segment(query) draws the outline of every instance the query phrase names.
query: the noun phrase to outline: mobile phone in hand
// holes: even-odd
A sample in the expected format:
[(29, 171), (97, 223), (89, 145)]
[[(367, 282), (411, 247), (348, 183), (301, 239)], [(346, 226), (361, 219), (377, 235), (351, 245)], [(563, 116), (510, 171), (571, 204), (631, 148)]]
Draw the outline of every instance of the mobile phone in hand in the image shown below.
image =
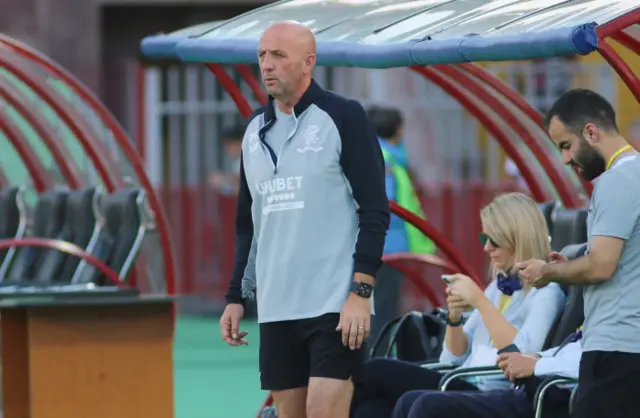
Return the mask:
[(448, 275), (444, 274), (442, 275), (441, 276), (442, 280), (448, 285), (450, 285), (454, 282), (451, 279), (452, 275)]

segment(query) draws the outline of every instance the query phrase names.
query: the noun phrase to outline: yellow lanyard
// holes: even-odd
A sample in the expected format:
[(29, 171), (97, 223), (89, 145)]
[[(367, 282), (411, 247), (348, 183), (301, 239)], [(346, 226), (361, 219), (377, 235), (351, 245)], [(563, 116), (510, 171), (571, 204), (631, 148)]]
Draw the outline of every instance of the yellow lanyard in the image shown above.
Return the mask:
[(502, 293), (498, 308), (501, 314), (505, 314), (504, 313), (510, 304), (513, 298)]
[[(512, 300), (512, 296), (508, 296), (504, 294), (502, 294), (499, 302), (498, 309), (501, 314), (505, 314), (504, 313), (510, 304)], [(493, 345), (493, 340), (491, 337), (490, 342), (490, 344)]]
[(614, 160), (622, 153), (630, 149), (632, 149), (632, 145), (626, 145), (616, 151), (611, 157), (607, 163), (605, 171), (609, 169), (611, 166)]

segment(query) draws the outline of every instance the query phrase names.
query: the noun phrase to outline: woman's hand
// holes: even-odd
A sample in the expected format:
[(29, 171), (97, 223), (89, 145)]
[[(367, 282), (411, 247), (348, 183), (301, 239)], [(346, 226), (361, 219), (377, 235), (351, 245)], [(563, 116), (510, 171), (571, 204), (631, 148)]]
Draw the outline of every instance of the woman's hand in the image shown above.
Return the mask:
[(450, 286), (447, 289), (447, 299), (448, 311), (449, 319), (454, 322), (458, 322), (461, 318), (463, 313), (471, 308), (464, 300), (457, 296), (450, 295)]
[(447, 292), (448, 296), (459, 300), (463, 303), (467, 305), (475, 308), (480, 300), (485, 297), (484, 293), (476, 283), (468, 276), (460, 274), (455, 274), (450, 279), (453, 283), (448, 287)]

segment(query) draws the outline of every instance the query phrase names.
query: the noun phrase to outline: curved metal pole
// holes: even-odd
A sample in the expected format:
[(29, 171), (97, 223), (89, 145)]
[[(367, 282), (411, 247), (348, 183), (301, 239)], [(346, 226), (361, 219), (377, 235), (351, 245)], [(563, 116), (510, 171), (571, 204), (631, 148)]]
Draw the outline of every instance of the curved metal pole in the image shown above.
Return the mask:
[(527, 146), (531, 151), (549, 177), (553, 185), (560, 196), (565, 207), (570, 208), (579, 207), (582, 203), (577, 192), (571, 189), (571, 185), (562, 171), (558, 170), (558, 166), (553, 164), (548, 154), (537, 140), (515, 115), (499, 100), (478, 84), (475, 81), (460, 70), (450, 66), (440, 65), (436, 65), (431, 67), (446, 75), (461, 88), (485, 103), (511, 127), (518, 136)]
[[(437, 247), (444, 251), (448, 258), (454, 263), (461, 273), (468, 275), (479, 284), (483, 283), (476, 274), (471, 266), (465, 260), (463, 255), (453, 246), (449, 240), (428, 222), (402, 207), (395, 202), (390, 201), (390, 211), (417, 228), (426, 236), (433, 240)], [(247, 100), (242, 93), (239, 87), (231, 77), (226, 72), (222, 66), (218, 64), (208, 64), (208, 66), (217, 78), (220, 83), (231, 96), (238, 107), (241, 113), (245, 118), (251, 116), (252, 110)]]
[(543, 115), (526, 101), (522, 96), (501, 80), (475, 63), (456, 64), (456, 66), (464, 70), (494, 89), (500, 93), (510, 101), (521, 111), (526, 115), (537, 125), (544, 130), (544, 119)]
[(55, 62), (29, 47), (7, 36), (0, 34), (0, 42), (13, 48), (15, 52), (29, 60), (36, 63), (64, 82), (73, 89), (75, 93), (97, 113), (103, 122), (113, 134), (125, 155), (129, 161), (148, 197), (150, 207), (155, 215), (156, 227), (159, 235), (165, 268), (168, 294), (176, 294), (176, 275), (175, 260), (171, 240), (171, 235), (166, 213), (144, 168), (144, 163), (123, 128), (114, 117), (89, 89), (84, 86), (74, 77)]
[(244, 64), (235, 65), (240, 75), (250, 88), (255, 99), (260, 103), (264, 104), (267, 100), (267, 95), (262, 89), (261, 85), (256, 78), (253, 73), (250, 67)]
[(393, 261), (386, 261), (385, 263), (397, 269), (404, 277), (409, 278), (409, 282), (414, 286), (416, 290), (430, 302), (434, 308), (440, 306), (440, 302), (435, 292), (423, 278), (421, 274), (414, 269), (407, 266), (404, 262), (397, 260)]
[(7, 138), (22, 160), (33, 181), (36, 191), (42, 192), (53, 187), (54, 183), (41, 163), (38, 157), (33, 150), (23, 132), (11, 119), (7, 114), (6, 109), (0, 110), (0, 130)]
[(108, 266), (101, 260), (92, 254), (85, 251), (73, 243), (61, 240), (41, 238), (34, 238), (31, 237), (27, 238), (0, 240), (0, 250), (12, 248), (30, 248), (34, 247), (39, 248), (44, 248), (53, 250), (76, 257), (94, 267), (107, 278), (115, 286), (121, 288), (126, 287), (126, 284), (121, 281), (117, 273)]
[(623, 30), (632, 25), (640, 22), (640, 9), (636, 9), (618, 18), (613, 21), (598, 27), (596, 30), (598, 35), (600, 39), (608, 37)]
[(638, 103), (640, 103), (640, 79), (635, 75), (633, 71), (613, 48), (609, 45), (605, 39), (600, 39), (598, 43), (598, 51), (601, 55), (615, 71), (629, 89)]
[(109, 152), (99, 140), (92, 138), (90, 132), (83, 123), (84, 117), (50, 91), (45, 79), (24, 68), (23, 61), (17, 56), (12, 56), (0, 47), (0, 65), (10, 72), (24, 83), (52, 108), (61, 120), (65, 123), (80, 142), (86, 151), (103, 181), (108, 192), (113, 192), (116, 188), (124, 186), (124, 182), (118, 175), (117, 167)]
[(400, 253), (399, 253), (395, 253), (391, 254), (387, 254), (383, 256), (383, 261), (387, 262), (404, 261), (411, 261), (431, 265), (435, 267), (441, 268), (447, 272), (452, 274), (457, 272), (456, 266), (452, 263), (435, 255), (429, 254)]
[(620, 77), (629, 89), (638, 103), (640, 104), (640, 82), (631, 69), (610, 45), (604, 40), (608, 37), (612, 37), (620, 41), (625, 46), (637, 54), (639, 54), (640, 44), (622, 31), (628, 27), (640, 23), (640, 8), (635, 10), (615, 20), (597, 28), (597, 32), (599, 40), (598, 45), (598, 50), (603, 57)]
[[(529, 104), (522, 96), (501, 80), (475, 63), (467, 63), (455, 65), (470, 74), (478, 80), (484, 83), (503, 96), (509, 101), (543, 131), (545, 137), (549, 139), (546, 128), (544, 124), (544, 119), (543, 114)], [(593, 189), (593, 184), (583, 179), (577, 169), (574, 169), (580, 180), (584, 189), (588, 196), (591, 196)]]
[[(207, 66), (235, 103), (240, 113), (244, 118), (248, 118), (253, 112), (253, 110), (239, 87), (226, 71), (222, 65), (213, 63), (215, 64), (206, 64)], [(265, 101), (261, 101), (262, 104), (266, 103), (266, 98)]]
[(458, 271), (470, 277), (478, 284), (484, 286), (484, 282), (479, 277), (468, 262), (465, 259), (462, 253), (441, 233), (432, 225), (412, 212), (399, 205), (394, 201), (389, 201), (391, 212), (420, 230), (426, 237), (430, 238), (439, 249), (443, 251), (449, 260), (457, 267)]
[(530, 189), (535, 200), (541, 202), (553, 200), (552, 196), (546, 192), (536, 177), (528, 163), (520, 153), (505, 133), (496, 123), (493, 119), (483, 112), (477, 104), (460, 89), (448, 80), (434, 70), (423, 67), (409, 67), (439, 86), (455, 99), (484, 126), (502, 147), (508, 155), (520, 169), (524, 179)]
[(80, 175), (79, 171), (72, 158), (68, 158), (69, 153), (55, 131), (49, 124), (40, 114), (38, 110), (33, 111), (15, 88), (8, 83), (5, 85), (0, 84), (0, 96), (16, 111), (17, 111), (34, 130), (51, 153), (70, 189), (78, 189), (85, 185), (84, 178)]
[(624, 46), (632, 51), (637, 55), (640, 55), (640, 41), (623, 31), (612, 34), (611, 37), (613, 39)]

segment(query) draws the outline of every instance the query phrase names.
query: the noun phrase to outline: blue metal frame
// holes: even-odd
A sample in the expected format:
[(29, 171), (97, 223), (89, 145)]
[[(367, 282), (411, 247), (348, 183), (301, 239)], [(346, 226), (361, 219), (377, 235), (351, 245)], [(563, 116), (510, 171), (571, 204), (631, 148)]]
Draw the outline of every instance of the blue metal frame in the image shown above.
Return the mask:
[[(413, 41), (400, 44), (367, 44), (351, 42), (318, 42), (318, 65), (327, 66), (347, 66), (367, 68), (388, 68), (418, 65), (451, 64), (478, 61), (495, 61), (526, 60), (578, 54), (586, 55), (596, 50), (598, 45), (595, 22), (581, 25), (523, 34), (503, 35), (478, 35), (455, 39)], [(221, 39), (193, 38), (168, 34), (145, 38), (141, 45), (143, 54), (150, 58), (179, 58), (186, 62), (213, 62), (223, 64), (250, 64), (257, 63), (257, 40), (243, 39)]]

